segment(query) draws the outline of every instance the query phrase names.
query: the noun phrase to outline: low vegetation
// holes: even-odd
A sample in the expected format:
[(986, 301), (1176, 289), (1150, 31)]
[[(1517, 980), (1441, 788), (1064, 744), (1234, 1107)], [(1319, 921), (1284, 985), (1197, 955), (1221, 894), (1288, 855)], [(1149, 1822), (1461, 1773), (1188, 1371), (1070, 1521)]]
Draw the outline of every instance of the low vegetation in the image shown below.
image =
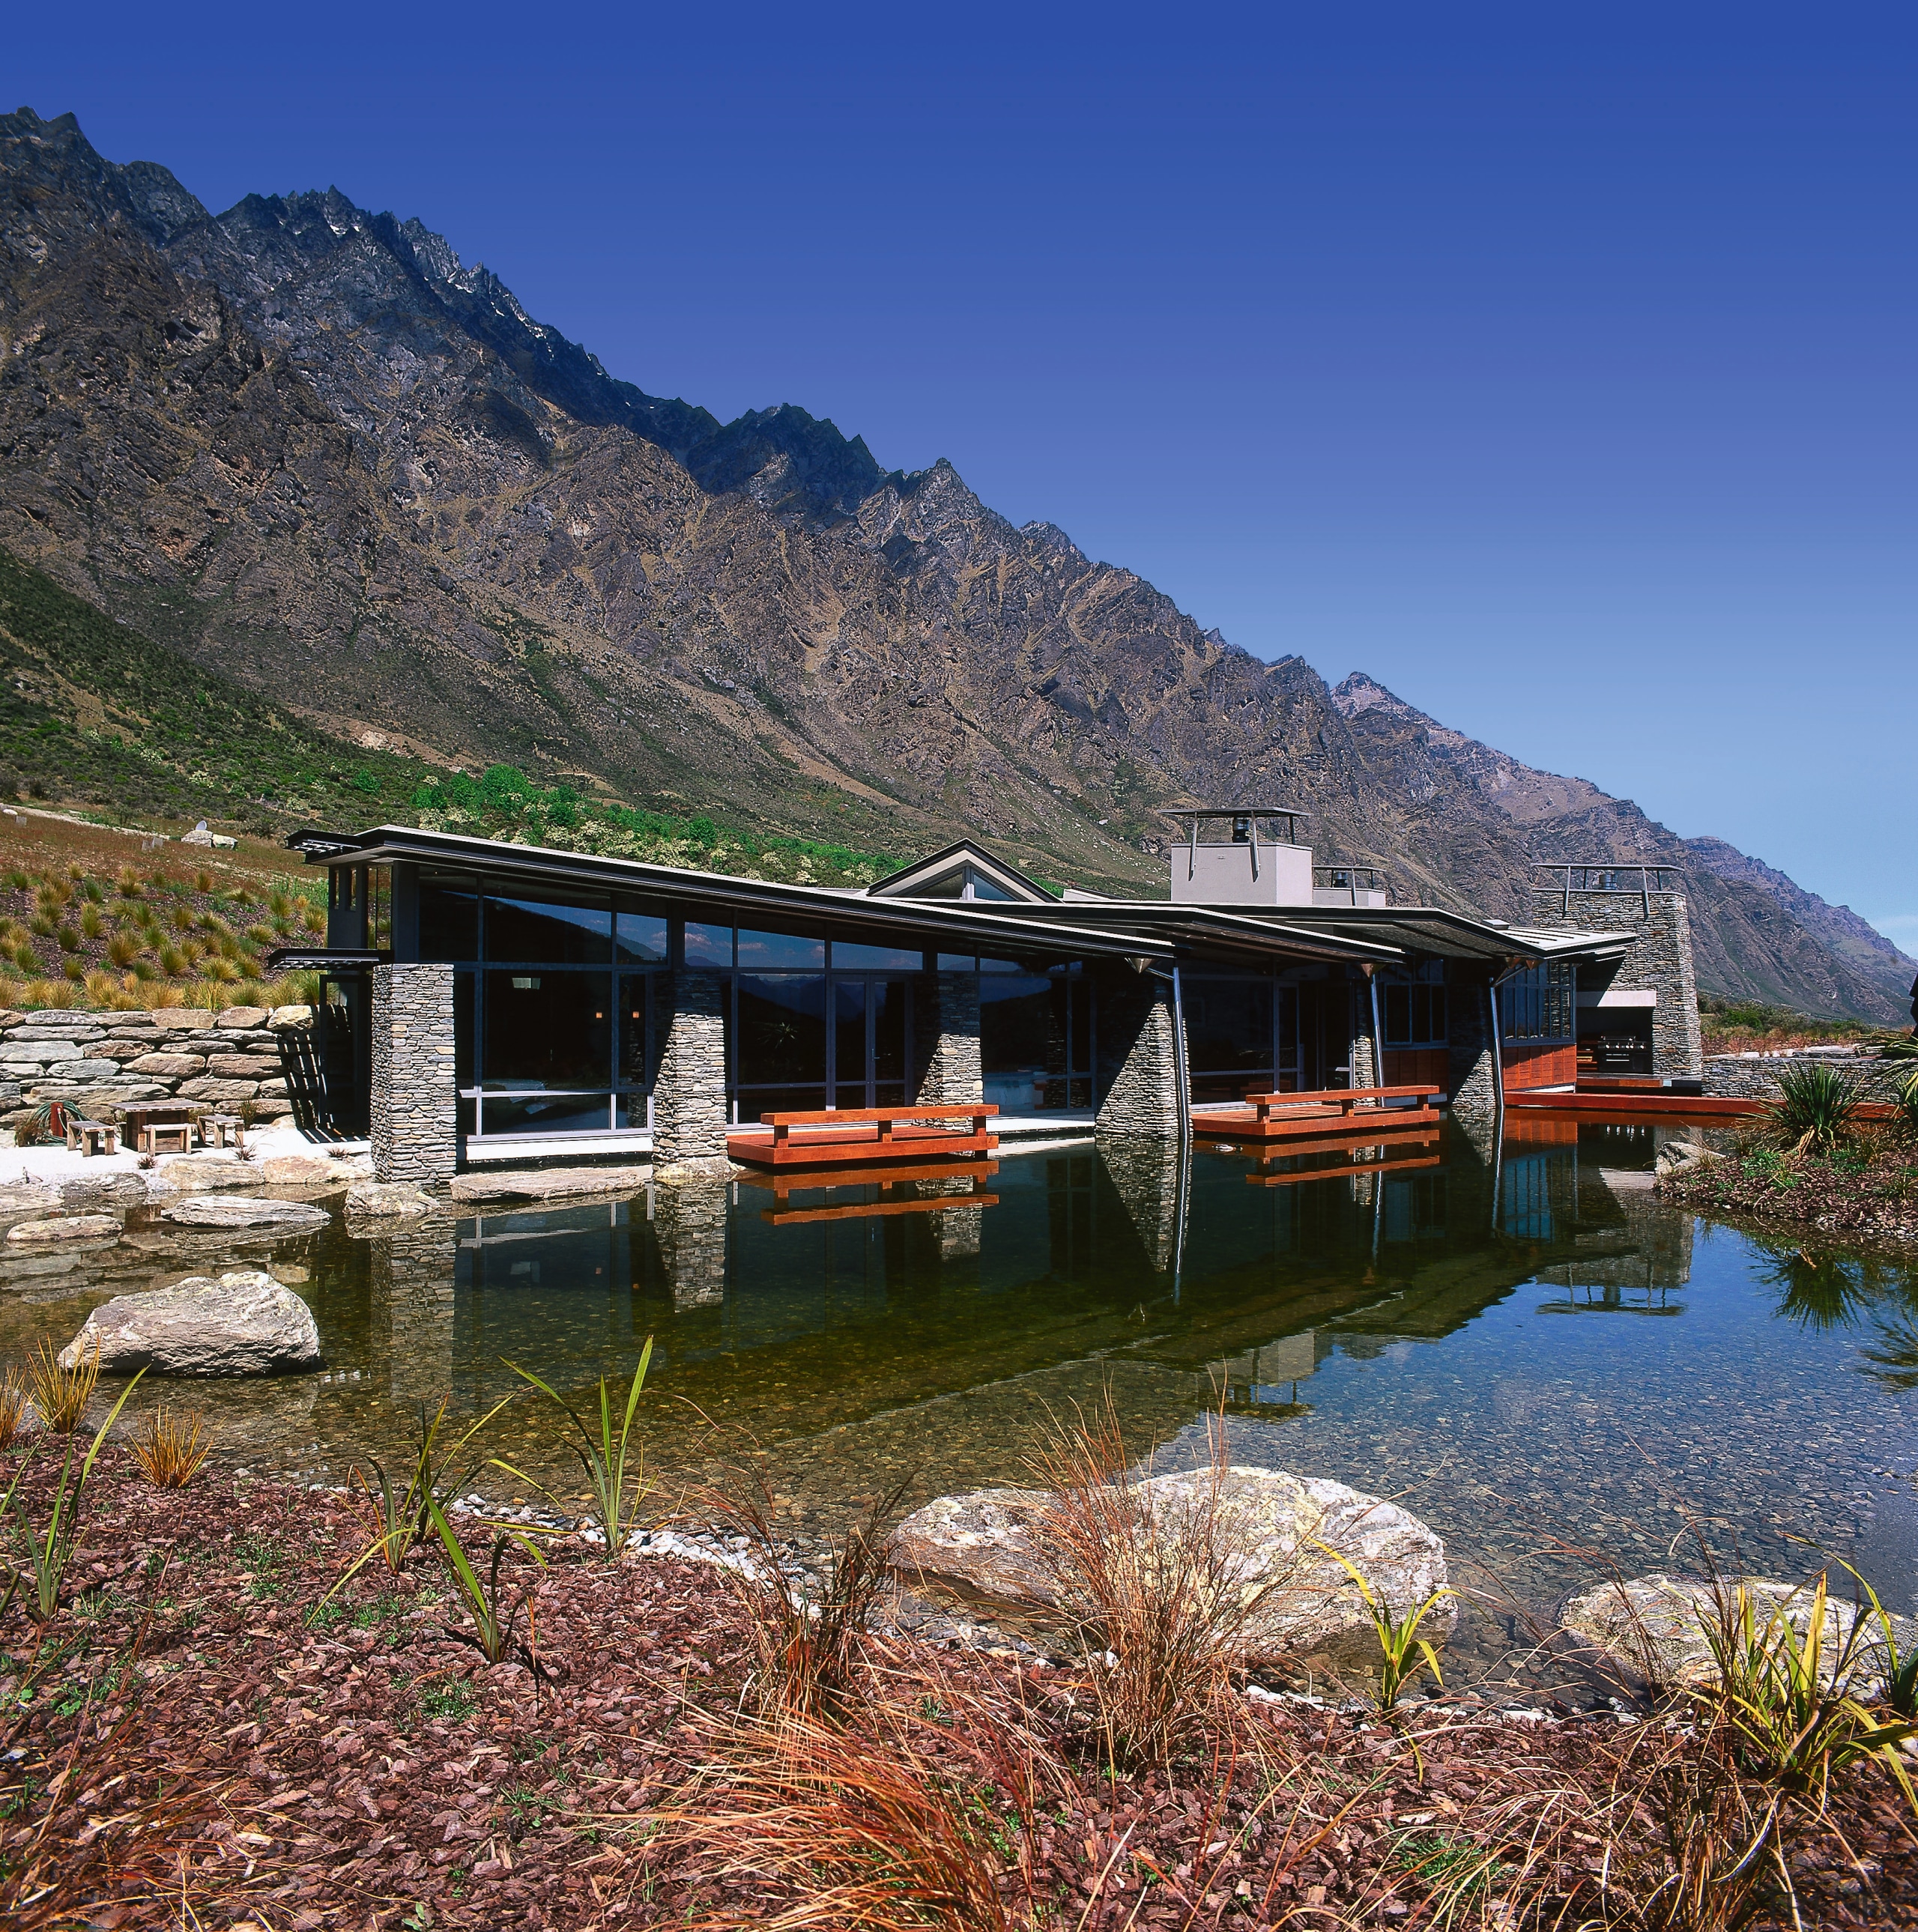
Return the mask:
[(1707, 1055), (1751, 1052), (1778, 1052), (1794, 1048), (1837, 1045), (1874, 1044), (1885, 1036), (1883, 1030), (1850, 1018), (1832, 1018), (1805, 1015), (1790, 1009), (1754, 1000), (1701, 994), (1699, 1005), (1704, 1051)]

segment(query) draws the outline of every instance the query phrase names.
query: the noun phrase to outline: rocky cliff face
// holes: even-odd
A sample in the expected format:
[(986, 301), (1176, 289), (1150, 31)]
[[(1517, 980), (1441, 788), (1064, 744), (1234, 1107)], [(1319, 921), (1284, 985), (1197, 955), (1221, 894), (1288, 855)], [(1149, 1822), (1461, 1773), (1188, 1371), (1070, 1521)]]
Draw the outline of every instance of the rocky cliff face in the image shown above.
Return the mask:
[[(1132, 572), (1089, 560), (1052, 525), (1012, 526), (980, 502), (947, 464), (915, 474), (883, 472), (863, 442), (789, 405), (731, 422), (620, 382), (420, 224), (359, 210), (336, 191), (248, 200), (216, 218), (158, 165), (105, 162), (73, 122), (20, 112), (0, 128), (0, 542), (118, 617), (351, 736), (374, 730), (453, 764), (505, 759), (648, 805), (757, 813), (767, 829), (910, 853), (970, 829), (1045, 875), (1111, 889), (1157, 884), (1164, 805), (1275, 795), (1311, 810), (1322, 853), (1383, 862), (1401, 895), (1520, 912), (1541, 826), (1625, 837), (1643, 818), (1589, 786), (1527, 772), (1446, 733), (1359, 680), (1333, 692), (1300, 659), (1265, 664), (1205, 632)], [(1747, 892), (1789, 929), (1768, 952), (1799, 1006), (1864, 998), (1869, 978), (1761, 884), (1723, 879), (1721, 901)]]

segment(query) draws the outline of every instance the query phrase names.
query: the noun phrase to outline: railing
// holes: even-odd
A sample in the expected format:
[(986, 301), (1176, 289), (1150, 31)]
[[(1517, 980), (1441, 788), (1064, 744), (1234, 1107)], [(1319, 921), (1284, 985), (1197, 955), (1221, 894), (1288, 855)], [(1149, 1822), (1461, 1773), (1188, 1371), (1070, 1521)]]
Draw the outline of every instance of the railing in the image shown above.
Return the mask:
[(1618, 861), (1569, 862), (1535, 862), (1535, 868), (1562, 875), (1558, 882), (1563, 916), (1568, 916), (1572, 893), (1631, 892), (1640, 896), (1645, 916), (1649, 918), (1650, 896), (1655, 892), (1676, 891), (1678, 886), (1667, 883), (1667, 878), (1682, 880), (1685, 868), (1676, 865)]
[(1385, 889), (1384, 873), (1380, 868), (1364, 866), (1315, 866), (1312, 872), (1314, 891), (1345, 891), (1351, 895), (1351, 904), (1360, 904), (1358, 893), (1382, 892)]

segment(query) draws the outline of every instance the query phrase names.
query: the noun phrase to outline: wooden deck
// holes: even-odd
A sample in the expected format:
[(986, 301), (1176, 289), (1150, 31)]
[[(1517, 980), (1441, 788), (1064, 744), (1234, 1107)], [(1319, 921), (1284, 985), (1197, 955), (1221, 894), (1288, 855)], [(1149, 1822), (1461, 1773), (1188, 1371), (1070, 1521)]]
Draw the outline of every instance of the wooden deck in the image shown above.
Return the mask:
[[(1419, 1084), (1248, 1095), (1245, 1107), (1194, 1114), (1192, 1125), (1195, 1137), (1250, 1144), (1325, 1136), (1334, 1130), (1352, 1135), (1399, 1132), (1433, 1126), (1443, 1118), (1432, 1102), (1443, 1094), (1438, 1086)], [(1391, 1106), (1393, 1101), (1411, 1101), (1409, 1106)]]
[[(761, 1210), (761, 1220), (779, 1226), (929, 1213), (952, 1208), (983, 1208), (998, 1205), (1001, 1197), (983, 1186), (999, 1171), (997, 1162), (987, 1161), (906, 1169), (866, 1166), (842, 1170), (780, 1169), (741, 1176), (742, 1184), (770, 1190), (776, 1204)], [(878, 1199), (794, 1205), (789, 1198), (795, 1192), (810, 1192), (845, 1186), (873, 1187), (880, 1190)], [(925, 1179), (950, 1183), (956, 1177), (968, 1184), (963, 1190), (948, 1194), (893, 1195), (889, 1190)]]
[(863, 1168), (905, 1162), (978, 1162), (997, 1150), (998, 1138), (987, 1130), (998, 1108), (991, 1103), (765, 1114), (761, 1119), (772, 1134), (740, 1130), (728, 1136), (728, 1157), (743, 1165), (765, 1168)]
[[(1438, 1139), (1436, 1130), (1394, 1144), (1394, 1156), (1373, 1161), (1289, 1170), (1283, 1173), (1256, 1172), (1245, 1176), (1248, 1184), (1268, 1187), (1280, 1186), (1316, 1180), (1342, 1178), (1351, 1174), (1387, 1173), (1436, 1167), (1442, 1165), (1443, 1156), (1436, 1151), (1406, 1156), (1397, 1152), (1398, 1148), (1427, 1148)], [(1295, 1150), (1289, 1148), (1283, 1154), (1265, 1154), (1261, 1164), (1295, 1157)]]
[(1704, 1121), (1753, 1117), (1763, 1113), (1765, 1103), (1755, 1100), (1674, 1094), (1658, 1089), (1589, 1090), (1581, 1088), (1576, 1091), (1508, 1092), (1505, 1099), (1508, 1111), (1536, 1110), (1617, 1122), (1667, 1118)]

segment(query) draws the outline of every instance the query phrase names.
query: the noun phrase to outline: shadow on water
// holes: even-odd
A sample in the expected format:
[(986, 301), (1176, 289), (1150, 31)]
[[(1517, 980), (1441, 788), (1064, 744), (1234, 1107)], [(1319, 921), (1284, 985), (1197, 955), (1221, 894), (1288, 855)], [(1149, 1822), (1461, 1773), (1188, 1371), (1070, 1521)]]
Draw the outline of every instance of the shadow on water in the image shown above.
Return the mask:
[[(506, 1358), (571, 1390), (630, 1371), (647, 1337), (657, 1338), (646, 1412), (655, 1462), (680, 1481), (707, 1479), (751, 1444), (796, 1529), (827, 1534), (848, 1509), (909, 1475), (914, 1496), (1021, 1480), (1046, 1418), (1111, 1392), (1132, 1442), (1167, 1465), (1195, 1454), (1206, 1412), (1223, 1400), (1235, 1460), (1331, 1477), (1400, 1500), (1441, 1531), (1455, 1556), (1541, 1604), (1586, 1577), (1554, 1542), (1597, 1545), (1629, 1572), (1682, 1562), (1685, 1511), (1709, 1520), (1723, 1551), (1752, 1568), (1803, 1574), (1802, 1538), (1859, 1560), (1894, 1606), (1911, 1610), (1918, 1526), (1907, 1484), (1918, 1374), (1918, 1288), (1910, 1270), (1757, 1240), (1665, 1208), (1651, 1190), (1656, 1130), (1530, 1120), (1493, 1147), (1457, 1129), (1340, 1154), (1271, 1159), (1201, 1148), (1183, 1174), (1175, 1146), (1128, 1142), (1010, 1156), (976, 1196), (929, 1181), (780, 1192), (738, 1181), (653, 1190), (611, 1203), (440, 1220), (361, 1238), (335, 1220), (314, 1235), (248, 1248), (187, 1240), (157, 1222), (104, 1253), (0, 1263), (0, 1347), (16, 1355), (44, 1335), (65, 1341), (104, 1295), (227, 1266), (269, 1264), (311, 1299), (329, 1360), (320, 1376), (193, 1389), (216, 1412), (230, 1461), (338, 1484), (356, 1455), (399, 1451), (419, 1402), (473, 1414), (515, 1388)], [(496, 1424), (498, 1454), (540, 1462), (548, 1423), (524, 1402)]]

